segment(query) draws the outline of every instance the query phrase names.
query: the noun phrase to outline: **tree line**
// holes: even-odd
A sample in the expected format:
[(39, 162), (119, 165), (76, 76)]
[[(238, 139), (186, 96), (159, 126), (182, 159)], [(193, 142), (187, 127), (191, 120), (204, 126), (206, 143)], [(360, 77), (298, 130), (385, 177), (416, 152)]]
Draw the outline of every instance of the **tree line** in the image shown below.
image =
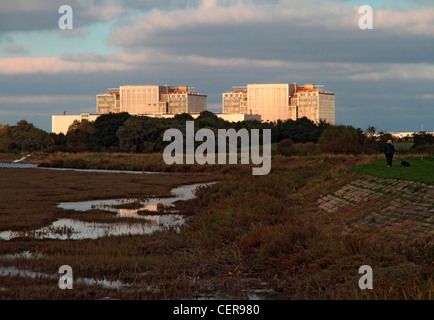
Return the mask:
[[(24, 120), (19, 121), (15, 126), (0, 125), (0, 152), (29, 152), (41, 150), (48, 152), (62, 151), (67, 152), (116, 152), (145, 153), (162, 152), (169, 142), (162, 141), (164, 133), (167, 129), (176, 128), (185, 134), (185, 121), (194, 121), (195, 130), (206, 128), (213, 130), (217, 138), (217, 129), (233, 129), (238, 130), (244, 128), (248, 130), (255, 129), (271, 129), (272, 143), (278, 143), (278, 152), (285, 155), (298, 154), (304, 154), (316, 152), (357, 154), (381, 152), (387, 140), (395, 138), (389, 133), (382, 133), (376, 134), (374, 127), (369, 127), (365, 132), (358, 128), (341, 125), (335, 126), (322, 121), (317, 124), (305, 117), (295, 120), (278, 121), (273, 123), (254, 121), (231, 122), (223, 120), (213, 113), (208, 111), (203, 111), (195, 120), (190, 114), (179, 114), (172, 118), (156, 118), (144, 116), (134, 116), (127, 113), (113, 113), (101, 115), (93, 123), (86, 120), (73, 122), (66, 134), (47, 133)], [(421, 148), (434, 145), (434, 135), (422, 132), (413, 134), (413, 148)]]

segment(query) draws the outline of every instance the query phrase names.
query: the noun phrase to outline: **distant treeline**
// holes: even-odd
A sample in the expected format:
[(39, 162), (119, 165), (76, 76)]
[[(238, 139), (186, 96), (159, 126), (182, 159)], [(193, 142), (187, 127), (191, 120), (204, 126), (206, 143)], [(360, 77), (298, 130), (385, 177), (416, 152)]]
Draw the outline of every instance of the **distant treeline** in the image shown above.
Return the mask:
[[(175, 128), (185, 133), (186, 121), (194, 121), (195, 130), (206, 128), (213, 130), (217, 138), (217, 129), (255, 129), (271, 129), (272, 143), (277, 143), (277, 152), (284, 155), (299, 155), (323, 152), (328, 153), (347, 153), (354, 154), (382, 152), (386, 140), (395, 138), (389, 133), (382, 133), (376, 134), (374, 127), (369, 127), (365, 132), (359, 128), (344, 125), (334, 126), (324, 122), (316, 123), (304, 117), (296, 120), (278, 121), (274, 123), (265, 123), (258, 121), (229, 122), (208, 111), (203, 111), (196, 120), (188, 114), (180, 114), (168, 119), (139, 116), (133, 116), (127, 113), (109, 114), (101, 115), (93, 122), (85, 121), (76, 121), (70, 126), (66, 135), (62, 134), (48, 133), (23, 120), (12, 126), (0, 124), (0, 152), (26, 152), (39, 151), (54, 152), (58, 151), (67, 152), (114, 152), (147, 153), (162, 152), (169, 142), (163, 141), (164, 132), (168, 129)], [(413, 149), (423, 150), (434, 147), (434, 135), (422, 132), (412, 135)]]

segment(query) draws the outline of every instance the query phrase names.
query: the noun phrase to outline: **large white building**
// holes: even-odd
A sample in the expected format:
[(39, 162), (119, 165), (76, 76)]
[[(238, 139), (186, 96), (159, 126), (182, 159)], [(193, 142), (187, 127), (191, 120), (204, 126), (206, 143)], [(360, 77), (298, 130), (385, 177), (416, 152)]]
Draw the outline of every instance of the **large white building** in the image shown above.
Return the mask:
[(190, 91), (188, 86), (183, 86), (175, 87), (151, 85), (145, 86), (129, 86), (120, 86), (120, 111), (132, 114), (144, 115), (165, 114), (195, 113), (199, 113), (207, 109), (207, 96), (193, 91)]
[(155, 85), (129, 85), (125, 86), (120, 86), (120, 112), (127, 112), (131, 114), (137, 114), (142, 115), (163, 113), (167, 113), (166, 108), (167, 104), (162, 101), (162, 95), (168, 93), (168, 87)]
[(275, 84), (247, 84), (247, 90), (235, 90), (232, 92), (225, 92), (222, 96), (222, 113), (233, 113), (256, 114), (260, 116), (263, 121), (274, 122), (280, 120), (284, 121), (290, 119), (295, 120), (302, 117), (306, 117), (317, 123), (322, 120), (332, 124), (335, 123), (335, 97), (334, 93), (326, 92), (319, 86), (312, 84), (307, 84), (303, 86), (299, 86), (296, 84), (281, 83)]
[(247, 89), (236, 89), (231, 92), (226, 92), (222, 94), (222, 114), (252, 114), (251, 110), (248, 109), (247, 98)]
[(306, 117), (316, 123), (318, 123), (322, 120), (334, 125), (335, 123), (335, 97), (334, 93), (326, 92), (319, 86), (315, 86), (314, 84), (308, 84), (297, 88), (293, 98), (297, 109), (297, 118)]
[(289, 111), (290, 99), (295, 90), (295, 84), (247, 84), (247, 92), (248, 108), (251, 109), (253, 114), (259, 114), (262, 120), (272, 122), (279, 120), (286, 120), (289, 116)]
[(126, 85), (115, 89), (111, 89), (106, 93), (96, 95), (96, 114), (67, 115), (52, 115), (52, 132), (66, 134), (70, 125), (76, 120), (80, 121), (84, 119), (91, 121), (95, 121), (98, 116), (102, 114), (125, 112), (134, 115), (143, 115), (153, 117), (161, 117), (170, 118), (177, 114), (187, 113), (198, 116), (203, 111), (207, 110), (207, 96), (190, 90), (189, 86), (182, 86), (174, 87), (154, 85)]
[(183, 113), (198, 114), (203, 111), (207, 110), (207, 96), (199, 94), (194, 91), (190, 91), (188, 86), (181, 86), (179, 87), (169, 88), (168, 93), (163, 95), (162, 99), (167, 102), (167, 114), (179, 114)]

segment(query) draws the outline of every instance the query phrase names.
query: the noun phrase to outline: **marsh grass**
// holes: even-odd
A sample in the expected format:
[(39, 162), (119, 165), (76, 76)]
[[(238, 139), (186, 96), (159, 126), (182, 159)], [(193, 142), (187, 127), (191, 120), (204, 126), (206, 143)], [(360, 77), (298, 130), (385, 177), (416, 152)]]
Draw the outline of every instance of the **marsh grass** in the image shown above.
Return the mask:
[[(316, 155), (307, 157), (274, 157), (270, 174), (266, 176), (252, 176), (250, 168), (232, 171), (228, 174), (218, 170), (209, 174), (171, 174), (166, 177), (149, 175), (119, 175), (63, 172), (5, 170), (0, 179), (12, 185), (8, 195), (12, 201), (2, 202), (0, 211), (9, 226), (23, 227), (41, 224), (41, 219), (55, 219), (60, 212), (54, 206), (59, 201), (74, 201), (126, 196), (139, 198), (147, 194), (167, 195), (170, 188), (188, 182), (215, 181), (217, 176), (222, 182), (198, 190), (196, 199), (178, 203), (178, 209), (190, 216), (189, 223), (181, 227), (180, 231), (159, 231), (150, 235), (107, 237), (93, 240), (63, 241), (20, 239), (0, 243), (3, 253), (16, 253), (26, 250), (42, 253), (44, 258), (1, 262), (55, 275), (60, 265), (69, 264), (77, 276), (117, 280), (134, 285), (136, 290), (107, 290), (95, 287), (82, 286), (65, 296), (52, 282), (41, 280), (39, 290), (35, 280), (20, 279), (15, 282), (6, 277), (0, 277), (0, 286), (7, 288), (0, 296), (5, 299), (41, 298), (68, 299), (92, 299), (104, 296), (112, 296), (122, 299), (187, 299), (204, 295), (244, 299), (254, 280), (264, 284), (264, 288), (274, 290), (281, 299), (429, 299), (432, 291), (432, 239), (406, 240), (384, 234), (382, 230), (358, 230), (343, 232), (350, 222), (377, 210), (384, 199), (371, 200), (353, 208), (347, 208), (332, 214), (320, 210), (316, 202), (322, 195), (331, 194), (362, 175), (349, 169), (355, 164), (372, 162), (373, 157), (331, 156)], [(358, 268), (366, 263), (374, 268), (374, 290), (369, 292), (358, 289)], [(23, 210), (22, 217), (32, 216), (18, 221), (4, 214), (12, 209)], [(49, 216), (42, 212), (47, 208), (53, 208)], [(20, 191), (28, 194), (18, 201)], [(40, 190), (37, 184), (49, 186)]]

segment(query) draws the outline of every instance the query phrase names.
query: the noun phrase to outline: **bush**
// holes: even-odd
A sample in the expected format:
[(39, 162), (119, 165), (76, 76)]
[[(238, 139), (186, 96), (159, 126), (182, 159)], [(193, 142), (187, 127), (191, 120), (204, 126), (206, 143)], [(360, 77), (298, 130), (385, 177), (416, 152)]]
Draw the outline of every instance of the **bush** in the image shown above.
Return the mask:
[(414, 133), (412, 136), (413, 143), (412, 148), (415, 149), (419, 147), (420, 148), (434, 145), (434, 135), (429, 133), (424, 132), (420, 132), (418, 133)]
[(351, 126), (338, 125), (340, 126), (331, 126), (324, 131), (320, 137), (319, 141), (320, 147), (321, 152), (332, 153), (357, 154), (361, 152), (361, 148), (364, 138), (363, 133)]
[(318, 147), (313, 143), (312, 142), (308, 143), (295, 143), (295, 144), (289, 139), (284, 139), (278, 143), (277, 150), (278, 154), (280, 154), (284, 156), (293, 156), (297, 155), (301, 156), (313, 154), (317, 154), (318, 152)]
[(278, 153), (285, 156), (289, 156), (293, 155), (293, 143), (291, 139), (284, 139), (280, 141), (277, 146)]

